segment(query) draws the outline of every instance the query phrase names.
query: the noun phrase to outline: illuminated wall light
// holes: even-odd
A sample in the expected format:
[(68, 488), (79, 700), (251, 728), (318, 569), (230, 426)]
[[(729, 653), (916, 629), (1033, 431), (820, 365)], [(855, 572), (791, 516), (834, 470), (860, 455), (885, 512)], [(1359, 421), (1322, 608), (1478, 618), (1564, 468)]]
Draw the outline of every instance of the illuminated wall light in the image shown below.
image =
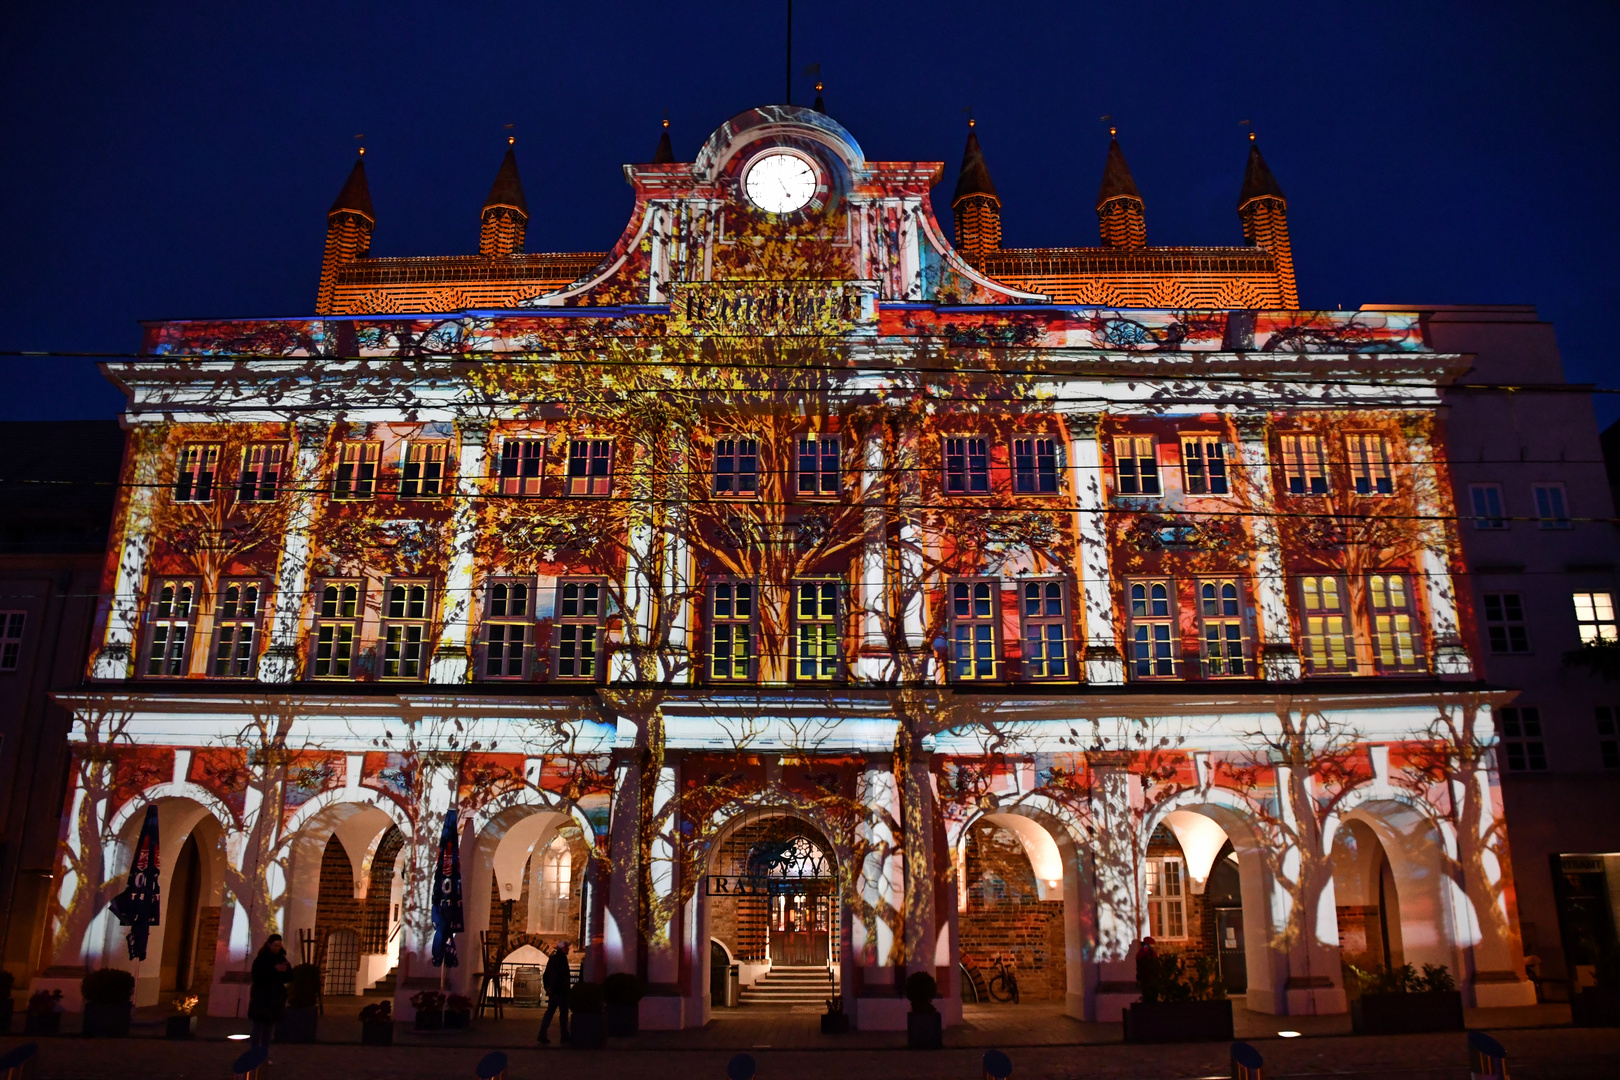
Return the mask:
[(227, 1039), (231, 1041), (245, 1041), (251, 1038), (251, 1034), (239, 1033), (235, 1033), (227, 1036)]
[(1301, 1033), (1297, 1031), (1287, 1030), (1277, 1032), (1277, 1035), (1282, 1038), (1296, 1038), (1301, 1036)]

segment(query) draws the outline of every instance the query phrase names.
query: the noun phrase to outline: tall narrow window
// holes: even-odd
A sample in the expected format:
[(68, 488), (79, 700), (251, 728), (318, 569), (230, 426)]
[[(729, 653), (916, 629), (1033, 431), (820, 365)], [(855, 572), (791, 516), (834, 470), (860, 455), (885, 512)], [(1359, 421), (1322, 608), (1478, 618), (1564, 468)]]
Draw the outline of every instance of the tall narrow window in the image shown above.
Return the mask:
[(1059, 581), (1026, 581), (1020, 586), (1024, 639), (1024, 669), (1026, 679), (1069, 679), (1071, 675), (1066, 584)]
[(754, 587), (750, 582), (724, 581), (711, 584), (710, 625), (710, 672), (712, 679), (728, 681), (747, 681), (753, 676), (754, 622), (755, 614)]
[(572, 496), (605, 496), (609, 494), (611, 481), (612, 441), (607, 439), (586, 439), (570, 441), (567, 480), (567, 493)]
[(183, 447), (180, 454), (173, 494), (175, 500), (181, 502), (206, 502), (213, 498), (219, 461), (220, 447), (216, 444), (189, 443)]
[(715, 495), (730, 496), (753, 496), (758, 492), (758, 439), (743, 437), (727, 437), (714, 440), (713, 490)]
[(944, 441), (944, 458), (945, 490), (947, 494), (985, 494), (989, 492), (988, 439), (972, 437), (946, 437)]
[(317, 678), (348, 678), (351, 673), (362, 610), (361, 601), (361, 583), (357, 581), (326, 581), (320, 591), (314, 633), (313, 675)]
[(1216, 435), (1193, 435), (1182, 438), (1182, 465), (1185, 494), (1224, 496), (1230, 494), (1225, 444)]
[(554, 671), (556, 678), (574, 680), (596, 680), (600, 670), (599, 656), (602, 632), (606, 611), (604, 587), (600, 579), (573, 579), (559, 582), (554, 634), (556, 642)]
[(410, 443), (407, 447), (401, 482), (400, 495), (405, 498), (439, 498), (443, 493), (443, 479), (448, 444), (443, 441), (421, 441)]
[(1567, 529), (1572, 527), (1565, 496), (1565, 486), (1561, 483), (1539, 484), (1534, 486), (1534, 494), (1540, 529)]
[(1547, 763), (1541, 722), (1538, 707), (1508, 706), (1498, 709), (1499, 731), (1508, 769), (1514, 771), (1537, 771), (1547, 769)]
[(1146, 861), (1146, 890), (1150, 935), (1156, 939), (1165, 940), (1183, 939), (1187, 937), (1185, 906), (1183, 862), (1180, 858), (1151, 858)]
[(568, 915), (573, 873), (571, 852), (566, 842), (559, 835), (544, 849), (539, 864), (539, 890), (540, 900), (539, 931), (543, 933), (565, 933), (570, 929)]
[(158, 582), (149, 621), (146, 675), (156, 677), (178, 677), (186, 675), (195, 614), (195, 581), (169, 579)]
[(1347, 451), (1351, 477), (1355, 492), (1359, 495), (1387, 495), (1393, 492), (1386, 442), (1383, 436), (1375, 433), (1353, 433), (1346, 436)]
[(242, 451), (237, 483), (237, 497), (239, 501), (272, 501), (277, 497), (283, 470), (285, 448), (283, 444), (253, 444)]
[(393, 679), (417, 679), (424, 674), (424, 651), (429, 642), (429, 621), (432, 615), (428, 584), (419, 580), (390, 583), (383, 615), (383, 677)]
[(801, 581), (795, 584), (796, 601), (794, 613), (794, 674), (800, 680), (829, 681), (838, 678), (841, 655), (841, 639), (839, 613), (839, 583), (831, 580)]
[(1344, 583), (1341, 578), (1325, 576), (1306, 576), (1301, 579), (1302, 618), (1307, 669), (1310, 674), (1348, 673), (1354, 668), (1354, 655)]
[(1503, 492), (1500, 484), (1471, 484), (1469, 489), (1474, 518), (1474, 528), (1484, 530), (1498, 530), (1508, 528), (1508, 521), (1504, 511)]
[(798, 465), (797, 488), (799, 494), (804, 496), (825, 497), (840, 495), (840, 441), (838, 436), (822, 433), (803, 436), (798, 439)]
[(1308, 434), (1283, 434), (1280, 438), (1287, 493), (1294, 495), (1326, 495), (1328, 490), (1320, 437)]
[(1490, 651), (1498, 654), (1525, 653), (1530, 652), (1521, 595), (1516, 593), (1486, 593), (1484, 597), (1484, 608)]
[(536, 496), (541, 493), (545, 440), (528, 438), (513, 438), (503, 441), (499, 468), (500, 488), (502, 495)]
[(1135, 676), (1141, 678), (1171, 677), (1176, 674), (1176, 632), (1175, 609), (1169, 580), (1136, 581), (1129, 585), (1132, 652), (1131, 662)]
[(16, 671), (19, 665), (20, 653), (27, 613), (20, 611), (0, 611), (0, 671)]
[(1117, 493), (1124, 495), (1161, 495), (1161, 487), (1157, 465), (1155, 441), (1153, 437), (1119, 437), (1114, 440)]
[(344, 441), (339, 446), (333, 497), (340, 500), (364, 500), (372, 498), (375, 492), (376, 475), (381, 449), (380, 444), (372, 442)]
[(1368, 604), (1372, 624), (1374, 649), (1380, 669), (1384, 671), (1415, 671), (1423, 667), (1419, 639), (1414, 624), (1414, 604), (1407, 578), (1396, 574), (1373, 574), (1368, 578)]
[(1573, 594), (1580, 640), (1583, 645), (1610, 644), (1617, 642), (1617, 627), (1612, 594), (1605, 592)]
[(1244, 676), (1252, 674), (1252, 663), (1247, 654), (1241, 583), (1234, 579), (1205, 580), (1199, 583), (1199, 605), (1205, 673), (1207, 677)]
[(215, 677), (252, 678), (261, 606), (261, 582), (249, 580), (232, 580), (226, 582), (220, 592), (214, 628), (214, 651), (211, 671)]
[(1056, 442), (1050, 438), (1016, 438), (1014, 442), (1014, 458), (1015, 490), (1019, 493), (1049, 494), (1058, 492), (1058, 460)]
[(953, 678), (964, 681), (993, 680), (997, 677), (996, 633), (999, 621), (998, 604), (999, 583), (990, 579), (950, 582), (950, 628), (953, 653)]
[(529, 581), (514, 579), (497, 579), (489, 583), (485, 611), (485, 678), (516, 679), (525, 677), (533, 616), (531, 596), (533, 587)]

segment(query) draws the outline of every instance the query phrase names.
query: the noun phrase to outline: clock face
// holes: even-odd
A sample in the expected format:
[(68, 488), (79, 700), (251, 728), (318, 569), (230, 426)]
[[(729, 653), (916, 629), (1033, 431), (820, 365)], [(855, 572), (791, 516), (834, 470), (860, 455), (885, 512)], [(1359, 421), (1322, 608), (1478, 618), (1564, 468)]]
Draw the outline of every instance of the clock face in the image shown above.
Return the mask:
[(768, 212), (782, 214), (798, 210), (811, 201), (817, 186), (816, 173), (808, 162), (794, 154), (779, 152), (765, 155), (754, 162), (747, 173), (745, 185), (747, 195), (755, 205)]

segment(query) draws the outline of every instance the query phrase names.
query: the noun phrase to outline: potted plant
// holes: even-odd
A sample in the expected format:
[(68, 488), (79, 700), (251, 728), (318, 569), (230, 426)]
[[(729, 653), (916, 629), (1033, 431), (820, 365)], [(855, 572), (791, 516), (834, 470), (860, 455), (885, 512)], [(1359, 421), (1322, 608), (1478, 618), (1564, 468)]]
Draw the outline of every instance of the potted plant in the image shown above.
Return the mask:
[(568, 999), (571, 1016), (570, 1035), (571, 1045), (577, 1049), (601, 1048), (604, 1044), (606, 1032), (603, 1013), (604, 1005), (602, 987), (594, 982), (580, 982), (571, 988)]
[(175, 1011), (173, 1015), (166, 1018), (165, 1034), (168, 1039), (188, 1039), (194, 1036), (197, 1026), (197, 1018), (194, 1014), (199, 1001), (197, 995), (183, 994), (172, 999), (171, 1003)]
[(115, 968), (106, 968), (87, 973), (80, 982), (84, 1005), (82, 1033), (88, 1037), (126, 1037), (129, 1033), (135, 978), (130, 972)]
[(604, 1003), (605, 1026), (607, 1035), (617, 1037), (635, 1036), (639, 1029), (639, 1002), (644, 993), (643, 983), (634, 973), (621, 972), (608, 975), (602, 982), (601, 990)]
[(443, 1026), (448, 1029), (469, 1029), (473, 1006), (473, 1002), (469, 997), (458, 994), (452, 994), (447, 997), (444, 1005)]
[(1578, 1026), (1589, 1027), (1620, 1027), (1620, 954), (1610, 950), (1599, 957), (1595, 966), (1596, 985), (1581, 987), (1571, 998), (1572, 1022)]
[(1139, 942), (1136, 970), (1140, 1000), (1129, 1005), (1123, 1017), (1125, 1042), (1209, 1041), (1230, 1040), (1233, 1036), (1233, 1017), (1231, 1001), (1227, 1000), (1215, 957), (1196, 957), (1189, 967), (1180, 956), (1159, 954), (1151, 937)]
[(935, 978), (923, 972), (914, 972), (907, 977), (905, 983), (905, 995), (912, 1005), (907, 1017), (907, 1044), (910, 1049), (942, 1049), (943, 1017), (932, 1003), (937, 994), (937, 984)]
[(25, 1033), (31, 1035), (53, 1035), (60, 1033), (60, 1023), (62, 1012), (62, 992), (58, 990), (47, 992), (42, 990), (35, 992), (30, 996), (25, 1017)]
[(291, 969), (284, 1012), (276, 1027), (276, 1040), (285, 1043), (314, 1043), (317, 1037), (321, 976), (319, 968), (315, 964), (301, 963)]
[(826, 999), (826, 1012), (820, 1017), (822, 1034), (833, 1034), (846, 1033), (849, 1029), (849, 1016), (843, 1011), (842, 997), (837, 995)]
[(1446, 965), (1424, 964), (1421, 976), (1409, 963), (1395, 970), (1368, 973), (1347, 964), (1352, 980), (1351, 1012), (1354, 1031), (1366, 1034), (1401, 1034), (1436, 1031), (1460, 1031), (1465, 1029), (1462, 998)]
[(435, 990), (423, 990), (413, 995), (410, 1002), (415, 1011), (414, 1024), (415, 1030), (440, 1030), (444, 1025), (444, 1008), (446, 999), (445, 995)]
[(388, 1046), (392, 1044), (393, 1032), (392, 1001), (384, 1000), (364, 1007), (358, 1016), (362, 1026), (362, 1045)]
[(12, 1014), (14, 1007), (11, 995), (14, 984), (14, 976), (8, 971), (0, 969), (0, 1037), (9, 1034)]

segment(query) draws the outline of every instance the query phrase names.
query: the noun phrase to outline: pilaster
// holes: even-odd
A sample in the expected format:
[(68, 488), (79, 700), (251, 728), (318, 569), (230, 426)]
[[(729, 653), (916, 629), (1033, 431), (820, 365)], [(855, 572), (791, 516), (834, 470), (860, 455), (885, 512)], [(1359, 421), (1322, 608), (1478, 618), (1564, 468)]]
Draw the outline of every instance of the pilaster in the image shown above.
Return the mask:
[(1235, 419), (1239, 436), (1240, 498), (1248, 504), (1254, 562), (1253, 579), (1260, 619), (1259, 659), (1264, 676), (1271, 681), (1297, 681), (1303, 676), (1302, 664), (1294, 641), (1287, 596), (1287, 579), (1275, 517), (1276, 499), (1269, 453), (1269, 419), (1263, 414), (1242, 414)]
[(290, 683), (298, 677), (299, 664), (298, 647), (306, 596), (309, 589), (310, 533), (322, 493), (321, 464), (332, 426), (326, 418), (311, 418), (295, 423), (296, 450), (294, 475), (289, 479), (298, 493), (289, 518), (272, 592), (272, 608), (267, 642), (258, 663), (258, 680), (267, 683)]
[(471, 664), (470, 635), (472, 612), (477, 609), (473, 597), (476, 546), (479, 521), (479, 497), (486, 473), (491, 422), (480, 419), (463, 419), (456, 422), (460, 440), (455, 502), (451, 522), (453, 539), (444, 586), (443, 628), (430, 663), (430, 683), (453, 684), (468, 682)]
[(1434, 460), (1430, 443), (1424, 435), (1412, 434), (1406, 440), (1416, 498), (1416, 511), (1426, 530), (1421, 555), (1422, 572), (1428, 617), (1428, 637), (1432, 643), (1434, 671), (1440, 676), (1459, 680), (1472, 678), (1475, 670), (1460, 633), (1456, 594), (1452, 577), (1450, 553), (1459, 549), (1454, 529), (1455, 509), (1443, 470)]
[(1122, 684), (1125, 680), (1125, 665), (1116, 638), (1113, 599), (1114, 592), (1107, 532), (1107, 498), (1099, 436), (1103, 413), (1095, 411), (1063, 411), (1068, 430), (1071, 482), (1075, 507), (1074, 523), (1078, 552), (1081, 608), (1084, 622), (1084, 662), (1087, 681), (1094, 684)]
[(91, 677), (100, 680), (123, 680), (131, 677), (135, 656), (152, 539), (151, 523), (161, 479), (162, 443), (155, 440), (156, 446), (145, 446), (131, 458), (131, 491), (124, 505), (124, 518), (121, 531), (122, 542), (103, 634), (103, 642), (91, 661)]

